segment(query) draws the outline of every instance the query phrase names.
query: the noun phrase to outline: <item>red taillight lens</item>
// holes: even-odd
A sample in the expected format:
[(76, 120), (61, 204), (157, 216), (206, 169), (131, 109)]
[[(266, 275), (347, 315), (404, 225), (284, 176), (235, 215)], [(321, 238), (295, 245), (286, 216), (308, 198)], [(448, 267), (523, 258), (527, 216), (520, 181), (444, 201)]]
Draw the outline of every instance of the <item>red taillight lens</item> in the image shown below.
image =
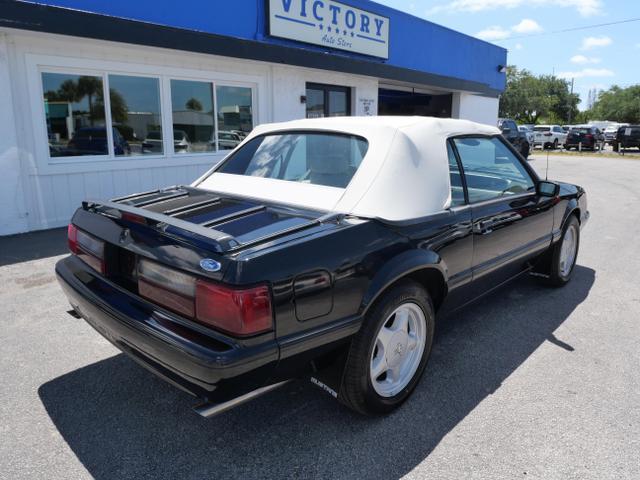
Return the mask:
[(77, 239), (77, 228), (74, 224), (69, 224), (68, 227), (68, 247), (71, 252), (75, 254), (79, 253), (78, 252)]
[(273, 325), (270, 291), (266, 285), (248, 289), (232, 289), (199, 280), (196, 284), (196, 318), (201, 322), (237, 335), (250, 335), (270, 330)]
[(78, 228), (73, 224), (69, 224), (68, 229), (68, 245), (71, 252), (76, 255), (88, 265), (97, 271), (104, 274), (106, 270), (104, 259), (104, 242), (98, 239)]
[(593, 139), (593, 135), (591, 134), (587, 134), (586, 133), (585, 138), (589, 139)]
[(142, 259), (138, 266), (138, 290), (140, 295), (175, 312), (195, 320), (207, 326), (221, 330), (234, 335), (243, 336), (256, 334), (272, 329), (273, 323), (270, 290), (265, 285), (247, 289), (236, 289), (208, 282), (154, 262)]

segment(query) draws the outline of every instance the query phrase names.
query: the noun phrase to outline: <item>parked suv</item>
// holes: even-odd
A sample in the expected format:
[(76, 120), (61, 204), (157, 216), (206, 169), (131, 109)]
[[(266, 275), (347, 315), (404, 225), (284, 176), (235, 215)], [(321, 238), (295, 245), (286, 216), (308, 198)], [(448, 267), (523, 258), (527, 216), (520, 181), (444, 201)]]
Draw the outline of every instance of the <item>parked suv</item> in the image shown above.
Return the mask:
[[(83, 127), (77, 130), (67, 145), (66, 151), (63, 152), (64, 155), (103, 155), (108, 154), (107, 131), (104, 126), (96, 127)], [(120, 133), (117, 128), (112, 127), (113, 143), (115, 155), (126, 155), (130, 154), (130, 147), (128, 143)]]
[(604, 135), (598, 128), (591, 126), (582, 126), (580, 127), (575, 127), (570, 130), (563, 147), (567, 150), (572, 149), (570, 148), (595, 150), (604, 143)]
[(619, 128), (617, 132), (615, 140), (612, 143), (614, 151), (619, 151), (620, 148), (636, 147), (640, 149), (640, 125), (631, 125), (625, 126)]
[(539, 125), (534, 127), (534, 142), (533, 147), (539, 145), (543, 148), (550, 148), (557, 149), (560, 145), (564, 144), (567, 137), (567, 134), (560, 125)]
[(613, 144), (614, 141), (616, 137), (617, 132), (621, 125), (610, 125), (605, 128), (603, 132), (605, 138), (605, 142), (608, 144)]
[(499, 119), (498, 123), (498, 127), (501, 131), (503, 137), (510, 142), (517, 151), (526, 159), (528, 157), (530, 150), (530, 144), (526, 132), (521, 132), (513, 119)]

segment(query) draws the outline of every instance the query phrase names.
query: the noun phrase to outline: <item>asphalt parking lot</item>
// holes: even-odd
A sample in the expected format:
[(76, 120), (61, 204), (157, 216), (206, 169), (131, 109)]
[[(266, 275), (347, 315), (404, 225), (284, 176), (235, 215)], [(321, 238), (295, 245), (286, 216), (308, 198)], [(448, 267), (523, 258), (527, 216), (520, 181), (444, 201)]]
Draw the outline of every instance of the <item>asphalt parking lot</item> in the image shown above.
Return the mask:
[[(576, 182), (588, 189), (591, 220), (584, 230), (573, 283), (560, 290), (549, 289), (526, 277), (440, 325), (428, 371), (411, 399), (397, 412), (385, 418), (364, 418), (352, 413), (312, 386), (300, 381), (208, 421), (190, 411), (194, 399), (159, 380), (123, 356), (82, 321), (66, 315), (67, 305), (54, 278), (53, 265), (66, 250), (64, 229), (0, 239), (0, 309), (3, 327), (0, 331), (0, 477), (61, 479), (168, 478), (359, 478), (500, 479), (527, 478), (556, 479), (640, 479), (640, 335), (640, 160), (549, 156), (549, 178)], [(530, 162), (540, 172), (545, 171), (546, 155), (536, 152)]]

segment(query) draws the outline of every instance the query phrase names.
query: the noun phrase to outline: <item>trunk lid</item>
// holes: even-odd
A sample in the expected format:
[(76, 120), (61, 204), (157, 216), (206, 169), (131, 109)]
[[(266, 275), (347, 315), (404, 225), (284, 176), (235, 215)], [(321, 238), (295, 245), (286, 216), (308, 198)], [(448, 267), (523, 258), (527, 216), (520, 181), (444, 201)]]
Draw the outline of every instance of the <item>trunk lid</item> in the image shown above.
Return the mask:
[[(241, 251), (271, 246), (320, 231), (336, 227), (337, 215), (222, 194), (190, 187), (180, 186), (118, 198), (108, 202), (86, 201), (71, 220), (79, 228), (106, 242), (105, 252), (106, 276), (127, 289), (136, 291), (138, 258), (143, 257), (201, 276), (221, 281), (225, 272)], [(213, 260), (214, 269), (208, 264), (202, 265), (202, 260)]]

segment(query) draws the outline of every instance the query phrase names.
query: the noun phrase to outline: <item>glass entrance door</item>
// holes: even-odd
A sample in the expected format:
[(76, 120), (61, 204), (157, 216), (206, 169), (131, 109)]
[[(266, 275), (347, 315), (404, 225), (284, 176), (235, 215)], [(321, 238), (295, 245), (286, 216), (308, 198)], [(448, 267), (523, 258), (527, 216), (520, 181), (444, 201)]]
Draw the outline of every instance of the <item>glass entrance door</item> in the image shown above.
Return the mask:
[(337, 86), (308, 83), (306, 87), (306, 118), (314, 118), (338, 116), (349, 116), (351, 109), (350, 88)]

